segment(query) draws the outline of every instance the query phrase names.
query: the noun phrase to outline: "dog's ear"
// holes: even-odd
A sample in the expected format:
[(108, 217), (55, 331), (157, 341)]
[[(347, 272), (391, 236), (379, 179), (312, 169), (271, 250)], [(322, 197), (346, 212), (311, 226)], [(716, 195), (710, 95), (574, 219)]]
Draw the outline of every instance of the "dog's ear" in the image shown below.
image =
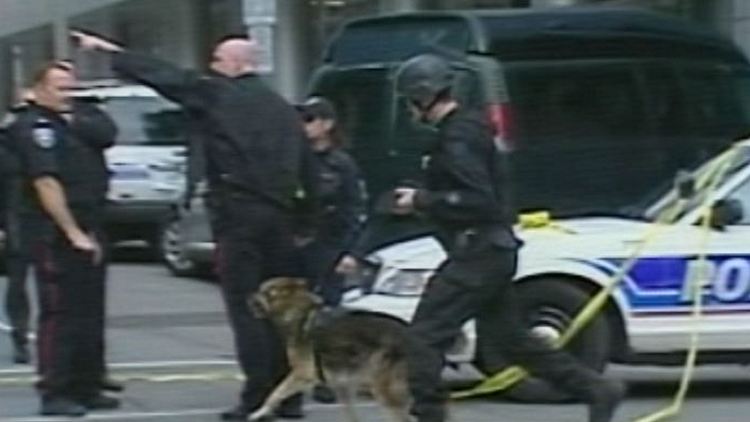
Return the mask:
[(306, 279), (302, 278), (295, 278), (294, 281), (294, 285), (299, 288), (307, 289), (308, 287), (308, 283)]

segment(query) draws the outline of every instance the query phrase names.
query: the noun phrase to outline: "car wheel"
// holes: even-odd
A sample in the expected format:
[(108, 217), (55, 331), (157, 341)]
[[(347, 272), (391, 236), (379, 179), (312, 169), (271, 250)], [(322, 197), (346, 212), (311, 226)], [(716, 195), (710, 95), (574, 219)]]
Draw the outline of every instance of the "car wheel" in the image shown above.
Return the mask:
[(192, 260), (186, 257), (182, 248), (181, 239), (181, 229), (179, 219), (175, 219), (165, 224), (160, 237), (160, 247), (161, 259), (172, 274), (181, 277), (186, 277), (196, 275), (198, 271), (198, 265)]
[[(579, 310), (583, 308), (590, 298), (590, 294), (578, 286), (563, 279), (546, 278), (518, 285), (518, 297), (523, 320), (532, 333), (552, 343), (566, 330)], [(565, 350), (587, 366), (598, 371), (603, 371), (609, 361), (611, 340), (610, 328), (606, 316), (598, 315), (569, 343)], [(528, 377), (503, 393), (505, 397), (515, 401), (535, 403), (556, 403), (572, 401), (571, 397), (538, 378)], [(486, 374), (491, 375), (484, 363), (485, 359), (480, 355), (476, 362), (477, 368)], [(491, 327), (486, 327), (485, 332), (479, 333), (478, 350), (482, 351), (482, 336), (491, 335)], [(498, 362), (497, 356), (493, 361)]]

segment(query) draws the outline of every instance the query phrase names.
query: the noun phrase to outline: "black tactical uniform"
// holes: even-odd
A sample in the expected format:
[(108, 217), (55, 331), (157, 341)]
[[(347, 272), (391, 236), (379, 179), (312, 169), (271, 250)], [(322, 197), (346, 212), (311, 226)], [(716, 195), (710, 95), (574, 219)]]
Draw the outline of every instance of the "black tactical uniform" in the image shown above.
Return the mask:
[(14, 349), (14, 362), (19, 363), (27, 363), (29, 359), (27, 344), (30, 316), (30, 308), (26, 285), (31, 259), (27, 239), (22, 236), (21, 219), (22, 179), (19, 159), (8, 144), (10, 141), (4, 133), (7, 128), (16, 118), (16, 114), (24, 110), (25, 105), (19, 105), (10, 109), (0, 129), (0, 153), (4, 154), (3, 163), (3, 173), (0, 181), (3, 198), (3, 224), (6, 236), (5, 258), (8, 281), (5, 298), (5, 309), (12, 329), (11, 333)]
[(311, 157), (297, 113), (293, 107), (262, 83), (257, 75), (249, 74), (234, 78), (215, 75), (202, 77), (194, 72), (179, 69), (167, 63), (129, 52), (113, 54), (114, 70), (121, 75), (152, 87), (166, 97), (184, 106), (194, 119), (195, 139), (202, 140), (209, 192), (208, 203), (217, 245), (217, 267), (235, 339), (238, 358), (247, 378), (239, 407), (223, 415), (227, 419), (244, 419), (249, 412), (257, 407), (286, 371), (284, 350), (269, 321), (254, 316), (248, 309), (247, 298), (257, 290), (262, 281), (274, 276), (300, 272), (298, 266), (292, 264), (294, 255), (293, 236), (295, 209), (299, 202), (307, 204), (314, 196), (315, 180)]
[(100, 385), (103, 374), (103, 345), (104, 307), (103, 262), (95, 263), (91, 254), (76, 250), (43, 209), (32, 183), (40, 177), (54, 177), (62, 184), (67, 204), (79, 226), (101, 242), (101, 226), (109, 176), (102, 151), (114, 141), (116, 129), (112, 121), (95, 107), (85, 104), (74, 104), (72, 116), (68, 117), (38, 105), (31, 104), (27, 109), (17, 115), (17, 119), (9, 129), (12, 145), (20, 158), (26, 182), (24, 188), (23, 231), (31, 243), (39, 294), (38, 354), (41, 391), (44, 403), (62, 399), (79, 402), (86, 406), (94, 406), (91, 401), (100, 398)]
[(321, 296), (327, 306), (336, 306), (340, 303), (344, 286), (343, 276), (335, 271), (336, 264), (343, 255), (348, 252), (357, 238), (366, 217), (366, 195), (364, 185), (358, 167), (350, 155), (338, 146), (321, 151), (316, 151), (316, 161), (320, 179), (319, 196), (321, 211), (320, 223), (314, 240), (307, 248), (305, 263), (305, 274), (310, 274), (312, 286)]
[[(488, 367), (500, 369), (509, 361), (520, 364), (536, 376), (550, 381), (556, 386), (591, 404), (591, 422), (608, 422), (621, 392), (619, 386), (605, 380), (564, 352), (553, 349), (541, 340), (531, 335), (521, 318), (513, 282), (519, 244), (512, 231), (513, 210), (510, 204), (508, 172), (505, 156), (495, 144), (491, 128), (482, 113), (464, 110), (458, 107), (446, 115), (437, 123), (439, 131), (438, 140), (429, 153), (425, 171), (425, 188), (417, 191), (414, 203), (417, 211), (427, 216), (437, 226), (437, 238), (449, 255), (426, 288), (412, 322), (413, 340), (408, 358), (410, 388), (415, 399), (414, 412), (420, 422), (441, 422), (445, 420), (444, 405), (447, 393), (442, 389), (440, 379), (445, 353), (459, 333), (466, 321), (476, 318), (491, 327), (496, 335), (486, 339), (489, 359), (501, 356), (508, 361), (486, 363)], [(447, 63), (433, 55), (415, 57), (401, 66), (398, 78), (399, 90), (426, 111), (442, 99), (449, 99), (450, 73)]]

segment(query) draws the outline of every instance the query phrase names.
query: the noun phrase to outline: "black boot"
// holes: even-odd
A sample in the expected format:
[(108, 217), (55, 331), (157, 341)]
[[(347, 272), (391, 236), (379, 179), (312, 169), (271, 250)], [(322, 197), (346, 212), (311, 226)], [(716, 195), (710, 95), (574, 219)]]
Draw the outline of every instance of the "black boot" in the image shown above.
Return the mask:
[(220, 414), (220, 419), (224, 421), (246, 421), (253, 409), (243, 404), (240, 404), (232, 408), (225, 411)]
[(41, 405), (40, 414), (44, 416), (58, 416), (81, 417), (85, 416), (87, 412), (86, 408), (72, 400), (60, 397), (43, 397)]
[(121, 404), (120, 400), (116, 398), (101, 394), (96, 394), (96, 395), (85, 397), (78, 402), (85, 407), (90, 410), (111, 410), (118, 409)]
[(283, 401), (275, 411), (275, 415), (280, 418), (287, 419), (302, 419), (305, 415), (303, 409), (303, 398), (302, 394), (296, 394)]
[(589, 402), (589, 422), (610, 422), (612, 419), (616, 410), (621, 403), (626, 394), (626, 387), (621, 381), (609, 379), (604, 379), (598, 385)]
[(412, 408), (410, 413), (414, 416), (418, 422), (444, 422), (447, 418), (447, 405), (438, 403), (424, 404), (414, 404), (416, 405)]
[(328, 385), (324, 384), (316, 384), (312, 391), (312, 398), (316, 401), (320, 403), (328, 404), (332, 404), (337, 402), (337, 398), (334, 392)]
[(116, 392), (122, 392), (125, 388), (123, 384), (113, 379), (108, 376), (104, 376), (100, 381), (100, 388), (105, 391)]

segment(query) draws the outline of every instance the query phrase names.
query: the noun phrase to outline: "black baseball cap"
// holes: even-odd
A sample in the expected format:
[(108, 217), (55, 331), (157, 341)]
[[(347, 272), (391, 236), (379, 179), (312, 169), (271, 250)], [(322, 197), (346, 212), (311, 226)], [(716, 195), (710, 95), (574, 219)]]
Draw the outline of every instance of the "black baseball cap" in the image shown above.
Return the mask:
[(313, 119), (318, 118), (336, 120), (336, 113), (335, 108), (329, 100), (320, 96), (312, 96), (305, 100), (303, 103), (296, 105), (297, 110), (302, 114), (305, 119)]

